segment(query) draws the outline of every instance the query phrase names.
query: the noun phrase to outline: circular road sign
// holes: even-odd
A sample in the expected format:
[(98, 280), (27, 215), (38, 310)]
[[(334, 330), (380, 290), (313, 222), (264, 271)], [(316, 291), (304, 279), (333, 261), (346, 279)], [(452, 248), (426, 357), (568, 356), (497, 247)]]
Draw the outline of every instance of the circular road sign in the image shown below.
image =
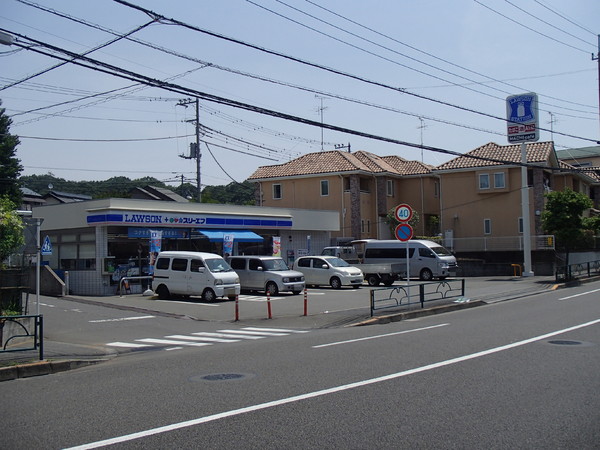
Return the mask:
[(395, 216), (398, 221), (403, 222), (407, 222), (411, 220), (413, 215), (413, 211), (411, 207), (407, 204), (401, 204), (396, 207), (395, 212)]
[(413, 230), (411, 226), (407, 223), (401, 223), (396, 227), (395, 231), (395, 235), (397, 239), (403, 242), (405, 242), (409, 240), (413, 237)]

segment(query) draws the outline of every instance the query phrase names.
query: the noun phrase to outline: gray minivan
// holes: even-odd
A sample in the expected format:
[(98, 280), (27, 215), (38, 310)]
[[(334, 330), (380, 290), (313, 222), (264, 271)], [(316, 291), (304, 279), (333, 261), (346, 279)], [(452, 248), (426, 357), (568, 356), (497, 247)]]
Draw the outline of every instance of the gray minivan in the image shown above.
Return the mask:
[(304, 276), (301, 272), (290, 270), (282, 258), (271, 256), (233, 256), (228, 258), (228, 262), (233, 269), (240, 276), (241, 290), (251, 290), (264, 291), (270, 295), (276, 295), (281, 292), (291, 292), (294, 294), (298, 294), (304, 290), (305, 286)]

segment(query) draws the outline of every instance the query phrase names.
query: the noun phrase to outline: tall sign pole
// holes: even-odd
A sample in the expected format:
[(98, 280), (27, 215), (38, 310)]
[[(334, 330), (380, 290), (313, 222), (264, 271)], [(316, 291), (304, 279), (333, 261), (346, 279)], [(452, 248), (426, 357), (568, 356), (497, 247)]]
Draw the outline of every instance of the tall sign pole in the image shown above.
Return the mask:
[(529, 192), (527, 170), (527, 163), (526, 142), (536, 142), (539, 138), (539, 119), (537, 94), (533, 93), (526, 93), (507, 97), (506, 101), (507, 117), (507, 136), (509, 143), (513, 143), (520, 142), (521, 158), (521, 198), (523, 233), (523, 249), (524, 269), (522, 273), (523, 276), (533, 276), (531, 257), (531, 238), (530, 219)]

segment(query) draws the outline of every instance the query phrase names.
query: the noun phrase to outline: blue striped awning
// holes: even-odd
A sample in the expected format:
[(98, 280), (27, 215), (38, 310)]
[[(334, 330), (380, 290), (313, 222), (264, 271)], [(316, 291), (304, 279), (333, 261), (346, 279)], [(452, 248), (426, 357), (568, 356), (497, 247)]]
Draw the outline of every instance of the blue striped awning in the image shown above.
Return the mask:
[(247, 230), (232, 230), (210, 229), (197, 229), (197, 231), (208, 238), (212, 242), (223, 242), (224, 235), (234, 235), (234, 242), (261, 242), (265, 239), (251, 231)]

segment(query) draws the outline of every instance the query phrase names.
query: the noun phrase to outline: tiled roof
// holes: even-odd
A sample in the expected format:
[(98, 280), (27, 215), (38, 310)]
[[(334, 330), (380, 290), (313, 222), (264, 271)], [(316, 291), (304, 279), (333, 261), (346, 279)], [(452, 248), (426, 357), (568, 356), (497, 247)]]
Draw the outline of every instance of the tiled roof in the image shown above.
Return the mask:
[[(520, 144), (503, 146), (493, 143), (488, 143), (465, 154), (436, 167), (436, 170), (463, 169), (515, 163), (520, 163), (521, 159), (521, 155)], [(553, 142), (536, 142), (526, 144), (527, 162), (532, 163), (545, 164), (551, 159), (554, 152)], [(497, 161), (492, 161), (479, 158), (489, 158)]]
[(351, 153), (337, 150), (333, 151), (311, 153), (300, 157), (284, 164), (259, 167), (247, 180), (253, 180), (294, 176), (326, 174), (358, 171), (375, 174), (389, 173), (399, 175), (405, 175), (427, 173), (431, 172), (431, 167), (414, 161), (409, 161), (397, 156), (391, 156), (381, 157), (371, 153), (362, 151)]

